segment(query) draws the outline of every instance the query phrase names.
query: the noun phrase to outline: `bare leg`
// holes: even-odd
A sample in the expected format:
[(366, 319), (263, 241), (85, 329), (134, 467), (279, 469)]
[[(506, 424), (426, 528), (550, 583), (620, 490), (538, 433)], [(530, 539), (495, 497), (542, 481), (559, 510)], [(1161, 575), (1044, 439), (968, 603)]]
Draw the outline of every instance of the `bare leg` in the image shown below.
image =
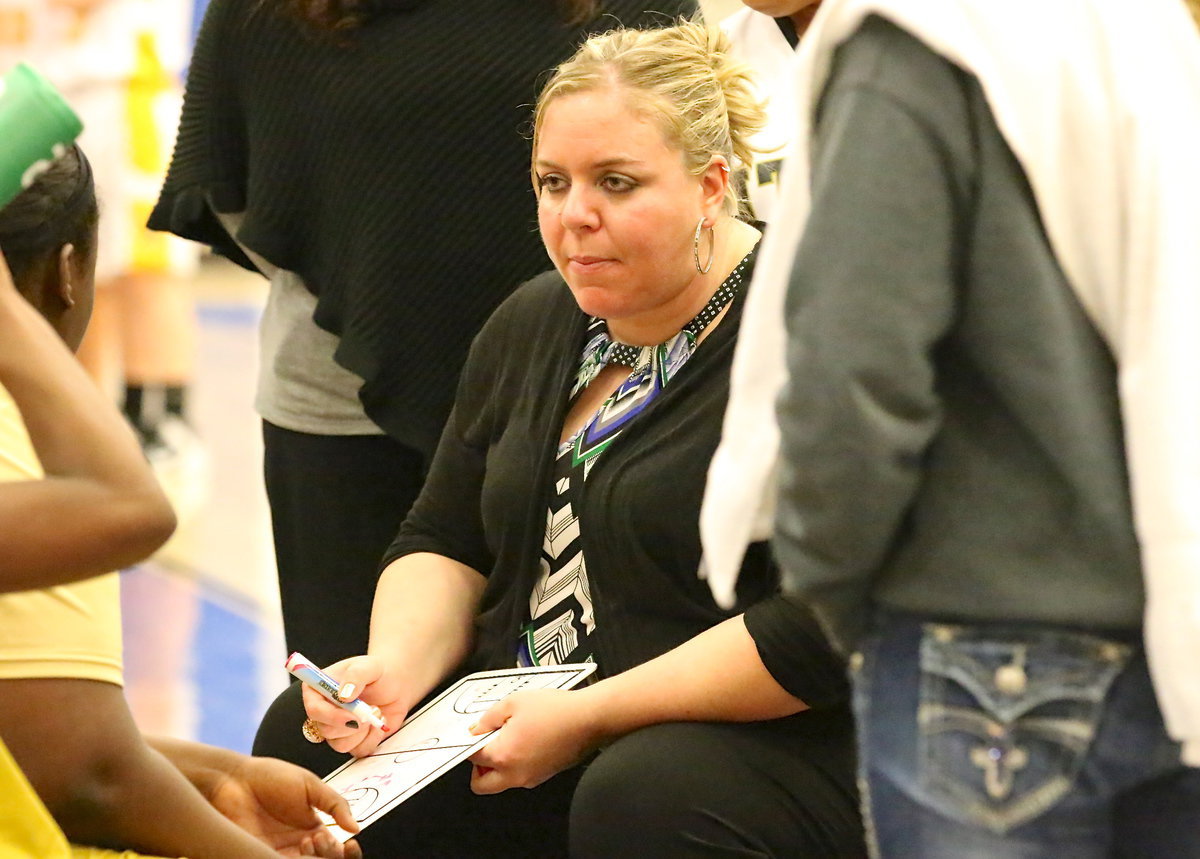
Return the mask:
[(123, 376), (119, 318), (121, 310), (120, 289), (116, 282), (110, 281), (104, 284), (97, 284), (91, 321), (77, 354), (78, 359), (88, 373), (104, 391), (111, 392), (115, 400)]
[(188, 278), (142, 274), (125, 277), (121, 285), (121, 337), (123, 348), (125, 382), (130, 384), (149, 385), (187, 385), (193, 377), (195, 358), (195, 320), (192, 286)]

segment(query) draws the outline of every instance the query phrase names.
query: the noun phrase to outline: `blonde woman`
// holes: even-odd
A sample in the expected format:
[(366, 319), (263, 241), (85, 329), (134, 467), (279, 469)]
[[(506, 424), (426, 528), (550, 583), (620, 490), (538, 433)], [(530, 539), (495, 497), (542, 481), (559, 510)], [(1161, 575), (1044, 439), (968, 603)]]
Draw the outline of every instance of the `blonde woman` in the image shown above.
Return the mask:
[[(598, 682), (579, 690), (514, 695), (482, 716), (476, 730), (500, 729), (469, 767), (450, 773), (363, 831), (364, 850), (384, 855), (597, 856), (775, 855), (846, 856), (861, 853), (844, 677), (803, 606), (777, 596), (778, 572), (763, 544), (749, 554), (736, 606), (720, 610), (695, 574), (699, 558), (697, 515), (707, 462), (720, 433), (730, 362), (759, 229), (738, 219), (729, 166), (752, 157), (746, 142), (763, 120), (747, 79), (720, 31), (690, 23), (660, 31), (618, 31), (592, 39), (551, 77), (536, 106), (532, 166), (541, 236), (555, 269), (527, 283), (496, 312), (475, 341), (425, 488), (388, 553), (376, 595), (369, 655), (334, 664), (329, 671), (397, 723), (433, 690), (466, 670), (587, 661), (598, 663)], [(306, 693), (307, 731), (339, 751), (366, 755), (380, 742), (380, 730), (346, 722), (345, 712)], [(276, 738), (266, 749), (321, 769), (329, 760), (302, 753), (300, 696), (294, 691), (277, 702), (262, 730)]]

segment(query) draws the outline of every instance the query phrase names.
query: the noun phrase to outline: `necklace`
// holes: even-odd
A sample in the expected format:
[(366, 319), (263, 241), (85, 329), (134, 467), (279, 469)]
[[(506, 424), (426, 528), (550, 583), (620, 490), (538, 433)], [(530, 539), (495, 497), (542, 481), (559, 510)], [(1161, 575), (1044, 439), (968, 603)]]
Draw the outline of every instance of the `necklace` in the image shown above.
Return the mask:
[(743, 285), (745, 269), (753, 252), (752, 250), (739, 263), (731, 273), (720, 285), (702, 309), (676, 334), (663, 343), (644, 346), (636, 346), (613, 340), (604, 321), (593, 318), (589, 327), (590, 336), (571, 393), (572, 397), (589, 384), (607, 364), (615, 364), (629, 367), (636, 372), (656, 363), (665, 368), (677, 369), (694, 351), (700, 335), (740, 291)]

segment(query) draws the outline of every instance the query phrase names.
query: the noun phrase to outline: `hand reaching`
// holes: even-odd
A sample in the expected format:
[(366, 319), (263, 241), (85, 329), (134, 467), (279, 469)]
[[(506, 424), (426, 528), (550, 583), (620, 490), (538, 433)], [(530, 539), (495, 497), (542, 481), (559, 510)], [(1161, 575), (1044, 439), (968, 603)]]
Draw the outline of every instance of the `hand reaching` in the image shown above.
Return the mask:
[(224, 816), (284, 856), (319, 856), (328, 859), (361, 859), (362, 853), (356, 842), (339, 843), (326, 829), (313, 809), (319, 809), (331, 815), (342, 829), (356, 833), (359, 828), (346, 802), (331, 788), (307, 770), (276, 759), (246, 757), (237, 768), (223, 775), (209, 791), (208, 800)]

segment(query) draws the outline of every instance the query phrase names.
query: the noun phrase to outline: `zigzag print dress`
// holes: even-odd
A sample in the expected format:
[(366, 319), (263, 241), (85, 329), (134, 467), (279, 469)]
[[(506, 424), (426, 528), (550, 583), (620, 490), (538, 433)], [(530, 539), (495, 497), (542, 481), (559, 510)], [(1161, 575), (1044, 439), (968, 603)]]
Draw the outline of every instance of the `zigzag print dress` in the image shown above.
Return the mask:
[(673, 378), (694, 352), (701, 332), (732, 300), (741, 287), (752, 252), (741, 261), (700, 312), (680, 332), (661, 345), (638, 347), (611, 340), (605, 320), (593, 318), (589, 324), (581, 364), (570, 397), (575, 398), (609, 362), (631, 367), (633, 371), (580, 431), (559, 446), (554, 472), (555, 487), (548, 511), (538, 580), (529, 598), (529, 613), (518, 643), (518, 667), (595, 661), (589, 638), (597, 627), (581, 539), (581, 523), (576, 513), (582, 488), (595, 462), (628, 423), (636, 418)]

